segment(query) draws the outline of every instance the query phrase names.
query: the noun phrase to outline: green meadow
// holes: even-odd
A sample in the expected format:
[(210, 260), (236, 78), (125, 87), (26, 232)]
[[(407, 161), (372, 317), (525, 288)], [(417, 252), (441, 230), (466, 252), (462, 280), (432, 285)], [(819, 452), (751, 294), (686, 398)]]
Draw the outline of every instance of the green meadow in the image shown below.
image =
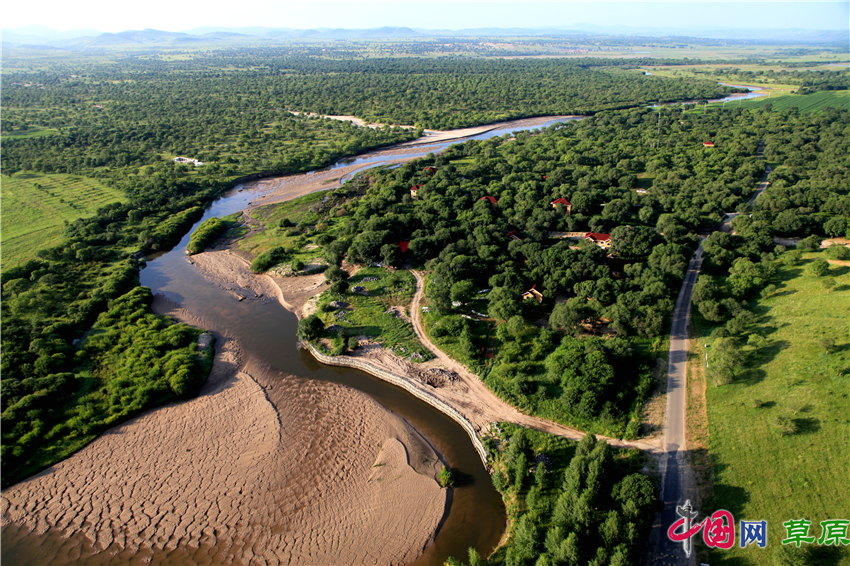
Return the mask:
[(34, 258), (38, 250), (57, 245), (63, 240), (62, 233), (65, 220), (70, 222), (78, 218), (94, 215), (98, 208), (110, 203), (125, 200), (119, 191), (107, 187), (94, 179), (64, 174), (44, 174), (28, 172), (20, 172), (2, 180), (2, 230), (0, 237), (2, 248), (2, 260), (4, 268), (12, 267)]
[[(850, 463), (850, 264), (831, 265), (827, 277), (816, 277), (806, 272), (806, 266), (823, 254), (807, 253), (798, 265), (783, 265), (778, 272), (777, 293), (749, 303), (757, 319), (756, 332), (768, 340), (758, 351), (748, 347), (747, 361), (732, 383), (716, 387), (709, 379), (706, 392), (711, 458), (714, 472), (713, 501), (703, 504), (705, 513), (727, 508), (738, 521), (768, 521), (768, 546), (763, 550), (752, 544), (745, 549), (739, 547), (711, 553), (711, 565), (741, 565), (766, 566), (775, 564), (773, 554), (787, 536), (783, 522), (803, 518), (812, 522), (809, 535), (821, 538), (821, 520), (850, 519), (848, 470)], [(799, 564), (850, 565), (850, 549), (813, 545), (806, 547), (808, 561)], [(711, 327), (695, 312), (695, 332), (701, 349), (706, 342), (711, 352)]]
[[(850, 91), (821, 91), (816, 93), (803, 95), (788, 95), (764, 97), (736, 102), (727, 102), (725, 107), (730, 108), (759, 109), (764, 108), (765, 104), (770, 104), (773, 111), (782, 111), (796, 106), (800, 112), (818, 112), (827, 107), (850, 110)], [(722, 103), (715, 103), (710, 106), (722, 106)]]
[[(365, 336), (381, 344), (403, 358), (413, 356), (410, 361), (415, 362), (429, 360), (434, 357), (416, 338), (410, 318), (409, 307), (414, 294), (415, 282), (413, 275), (405, 270), (391, 270), (375, 267), (360, 268), (348, 281), (350, 285), (349, 291), (339, 297), (328, 289), (321, 296), (319, 302), (319, 315), (326, 327), (333, 325), (341, 327), (342, 331), (338, 333), (327, 332), (326, 336), (332, 336), (338, 340), (337, 336)], [(332, 301), (341, 301), (346, 305), (342, 308), (330, 307)], [(355, 286), (365, 288), (364, 292), (353, 292)]]

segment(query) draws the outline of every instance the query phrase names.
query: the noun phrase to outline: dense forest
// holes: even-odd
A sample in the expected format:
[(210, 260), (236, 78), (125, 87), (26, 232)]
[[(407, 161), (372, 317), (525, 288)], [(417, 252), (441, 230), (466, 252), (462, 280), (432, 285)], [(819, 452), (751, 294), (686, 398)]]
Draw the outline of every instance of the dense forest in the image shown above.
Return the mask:
[(636, 451), (615, 454), (608, 444), (589, 434), (576, 444), (561, 438), (503, 423), (488, 438), (489, 451), (495, 470), (493, 481), (507, 503), (511, 518), (510, 537), (489, 559), (484, 559), (472, 548), (467, 561), (451, 559), (446, 564), (457, 566), (467, 563), (471, 566), (505, 566), (575, 564), (594, 566), (623, 566), (637, 563), (641, 547), (660, 504), (651, 479), (639, 473), (643, 457)]
[[(742, 214), (734, 224), (740, 235), (714, 233), (705, 243), (708, 270), (726, 271), (738, 256), (760, 261), (774, 252), (773, 234), (845, 234), (848, 215), (845, 153), (849, 113), (829, 110), (823, 115), (734, 110), (700, 113), (678, 107), (659, 111), (648, 109), (599, 113), (592, 119), (552, 126), (539, 135), (525, 133), (455, 145), (437, 157), (367, 174), (367, 182), (350, 182), (325, 201), (315, 229), (302, 227), (325, 247), (328, 260), (422, 265), (430, 271), (426, 291), (433, 311), (425, 316), (432, 337), (443, 347), (476, 368), (493, 391), (519, 407), (580, 428), (620, 436), (637, 435), (639, 406), (653, 385), (650, 370), (690, 256), (700, 243), (698, 232), (718, 225), (726, 212), (743, 211), (766, 169), (756, 156), (760, 139), (766, 140), (768, 160), (785, 160), (786, 148), (807, 138), (807, 166), (793, 169), (799, 190), (811, 199), (803, 204), (783, 179), (790, 166), (777, 166), (771, 178), (779, 190), (757, 206), (751, 218)], [(566, 232), (610, 234), (610, 250), (585, 241), (559, 238)], [(789, 230), (768, 211), (775, 199), (782, 199), (782, 209), (799, 220)], [(746, 318), (740, 296), (722, 304), (729, 317)], [(523, 293), (534, 287), (539, 300), (523, 300)], [(553, 203), (560, 198), (570, 203), (570, 210)], [(410, 242), (403, 255), (398, 242)]]

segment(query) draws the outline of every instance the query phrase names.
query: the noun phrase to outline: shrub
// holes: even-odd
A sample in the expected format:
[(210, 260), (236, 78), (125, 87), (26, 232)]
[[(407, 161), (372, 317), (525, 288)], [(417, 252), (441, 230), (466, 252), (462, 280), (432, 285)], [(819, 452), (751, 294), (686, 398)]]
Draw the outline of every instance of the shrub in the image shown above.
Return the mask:
[(451, 472), (447, 467), (443, 466), (439, 474), (439, 481), (440, 485), (444, 488), (448, 488), (453, 486), (454, 484)]
[(807, 271), (810, 275), (817, 277), (822, 277), (826, 275), (829, 271), (829, 265), (827, 261), (821, 258), (819, 258), (814, 261), (808, 266)]
[(843, 245), (835, 244), (828, 248), (826, 254), (829, 258), (833, 259), (842, 260), (850, 259), (850, 249)]
[(228, 223), (218, 218), (214, 217), (202, 223), (198, 227), (192, 234), (189, 242), (187, 246), (187, 250), (190, 254), (194, 254), (203, 252), (205, 248), (228, 228)]
[(773, 421), (773, 425), (780, 436), (788, 436), (796, 434), (798, 431), (797, 423), (789, 417), (785, 416), (777, 416)]
[(359, 342), (356, 337), (352, 336), (348, 338), (347, 342), (347, 346), (349, 350), (356, 350), (359, 346)]
[(299, 259), (295, 259), (291, 264), (291, 268), (293, 272), (303, 271), (304, 267), (304, 262)]
[(262, 273), (284, 260), (287, 254), (285, 248), (278, 246), (276, 246), (261, 254), (252, 261), (250, 268), (255, 273)]
[(317, 315), (311, 315), (299, 321), (297, 332), (297, 338), (304, 340), (313, 340), (319, 337), (324, 330), (324, 325)]

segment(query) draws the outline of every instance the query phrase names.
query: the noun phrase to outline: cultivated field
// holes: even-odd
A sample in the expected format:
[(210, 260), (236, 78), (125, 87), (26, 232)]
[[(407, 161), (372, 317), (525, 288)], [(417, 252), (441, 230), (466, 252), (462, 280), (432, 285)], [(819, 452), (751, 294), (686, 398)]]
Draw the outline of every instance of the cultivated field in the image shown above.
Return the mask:
[(4, 268), (12, 267), (34, 258), (37, 251), (61, 243), (64, 222), (95, 214), (97, 209), (109, 203), (123, 200), (122, 193), (102, 185), (98, 180), (63, 174), (45, 174), (22, 172), (2, 180), (2, 232), (0, 236), (2, 247), (2, 262)]
[[(850, 341), (848, 337), (848, 312), (850, 308), (850, 262), (831, 266), (829, 275), (818, 278), (806, 273), (806, 266), (822, 254), (808, 253), (800, 265), (780, 267), (778, 292), (771, 297), (759, 299), (753, 310), (757, 318), (756, 332), (767, 338), (767, 344), (758, 351), (749, 350), (747, 364), (732, 384), (715, 387), (709, 378), (706, 393), (711, 455), (714, 471), (713, 501), (702, 502), (701, 514), (720, 509), (728, 509), (738, 521), (768, 521), (768, 547), (762, 550), (753, 544), (742, 550), (738, 543), (730, 550), (713, 552), (711, 565), (772, 565), (774, 553), (787, 536), (784, 521), (803, 518), (812, 522), (809, 536), (821, 537), (820, 520), (848, 519), (850, 447)], [(809, 546), (811, 564), (850, 564), (849, 549), (813, 545)], [(696, 312), (694, 348), (702, 365), (704, 343), (711, 349), (710, 327)], [(830, 290), (823, 282), (827, 277), (835, 281)]]
[(756, 109), (763, 108), (765, 104), (771, 104), (774, 111), (786, 110), (796, 106), (800, 112), (815, 112), (820, 111), (827, 107), (850, 110), (850, 91), (822, 91), (816, 93), (804, 95), (797, 95), (773, 96), (769, 98), (764, 97), (737, 102), (731, 102), (726, 105), (740, 106), (747, 109)]

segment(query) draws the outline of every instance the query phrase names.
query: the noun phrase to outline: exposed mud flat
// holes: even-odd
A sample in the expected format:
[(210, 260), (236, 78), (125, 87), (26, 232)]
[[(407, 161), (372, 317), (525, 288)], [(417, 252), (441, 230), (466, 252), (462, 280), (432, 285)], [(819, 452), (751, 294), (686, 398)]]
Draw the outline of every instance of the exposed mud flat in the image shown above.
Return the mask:
[[(249, 360), (243, 364), (237, 342), (219, 334), (213, 373), (197, 398), (153, 410), (113, 428), (72, 457), (2, 492), (4, 545), (26, 536), (52, 543), (30, 549), (22, 564), (130, 564), (154, 562), (165, 564), (399, 564), (415, 560), (432, 539), (446, 512), (447, 496), (435, 480), (442, 463), (431, 445), (410, 425), (365, 394), (337, 384), (313, 381), (272, 371)], [(204, 327), (203, 322), (158, 297), (155, 310)], [(4, 550), (4, 564), (15, 564), (15, 557)]]

